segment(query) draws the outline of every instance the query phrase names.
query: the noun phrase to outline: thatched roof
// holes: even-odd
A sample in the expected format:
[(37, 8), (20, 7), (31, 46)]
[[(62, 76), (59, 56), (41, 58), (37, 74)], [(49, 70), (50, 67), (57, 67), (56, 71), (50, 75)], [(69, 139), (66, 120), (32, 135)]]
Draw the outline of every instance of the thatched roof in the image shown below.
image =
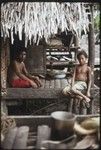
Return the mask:
[(57, 34), (59, 28), (62, 31), (60, 32), (67, 31), (71, 30), (69, 31), (75, 32), (80, 38), (81, 32), (83, 29), (86, 33), (86, 29), (88, 28), (88, 23), (89, 23), (88, 19), (84, 5), (84, 3), (73, 3), (65, 2), (61, 3), (57, 2), (14, 2), (9, 2), (7, 3), (2, 3), (1, 8), (1, 35), (4, 39), (8, 37), (11, 37), (11, 41), (12, 45), (14, 41), (13, 32), (18, 35), (20, 40), (22, 40), (22, 33), (25, 33), (25, 45), (27, 48), (28, 39), (30, 42), (30, 44), (37, 43), (38, 46), (38, 44), (40, 39), (44, 37), (46, 41), (47, 42), (49, 38), (50, 38), (52, 34)]

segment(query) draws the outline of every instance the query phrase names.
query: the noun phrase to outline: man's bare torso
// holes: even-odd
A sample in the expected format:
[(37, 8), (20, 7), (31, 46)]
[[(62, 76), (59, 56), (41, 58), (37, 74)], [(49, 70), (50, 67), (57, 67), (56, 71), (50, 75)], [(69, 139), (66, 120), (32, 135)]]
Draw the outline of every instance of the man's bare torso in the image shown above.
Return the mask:
[(78, 65), (76, 68), (75, 80), (77, 81), (81, 80), (79, 81), (85, 81), (86, 83), (87, 79), (88, 72), (88, 68), (87, 64), (82, 65), (84, 66)]
[[(10, 68), (10, 82), (11, 80), (19, 79), (19, 76), (17, 75), (17, 70), (16, 67), (19, 69), (20, 73), (23, 73), (24, 74), (23, 72), (23, 67), (24, 67), (24, 65), (23, 62), (14, 61), (12, 64), (11, 68)], [(12, 69), (11, 68), (12, 68)]]

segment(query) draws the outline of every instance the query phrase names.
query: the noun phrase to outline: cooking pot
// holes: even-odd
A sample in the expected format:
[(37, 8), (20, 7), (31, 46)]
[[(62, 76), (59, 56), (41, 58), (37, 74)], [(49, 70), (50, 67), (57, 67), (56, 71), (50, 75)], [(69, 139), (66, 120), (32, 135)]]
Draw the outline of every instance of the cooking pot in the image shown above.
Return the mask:
[(76, 118), (75, 114), (69, 113), (71, 112), (61, 111), (58, 111), (51, 113), (51, 116), (53, 120), (52, 128), (53, 132), (54, 133), (58, 135), (56, 136), (60, 139), (58, 140), (61, 140), (73, 135), (74, 133), (74, 125)]

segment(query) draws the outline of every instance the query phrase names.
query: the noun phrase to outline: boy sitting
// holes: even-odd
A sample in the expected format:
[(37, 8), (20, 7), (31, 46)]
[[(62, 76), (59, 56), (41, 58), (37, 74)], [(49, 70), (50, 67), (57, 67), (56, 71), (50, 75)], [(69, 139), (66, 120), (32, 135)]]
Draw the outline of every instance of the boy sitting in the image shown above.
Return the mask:
[[(64, 91), (62, 91), (64, 95), (72, 94), (76, 94), (77, 95), (81, 98), (84, 99), (87, 106), (88, 107), (89, 107), (90, 97), (89, 99), (90, 95), (91, 81), (91, 69), (87, 64), (86, 62), (88, 57), (85, 51), (81, 51), (77, 54), (77, 58), (79, 62), (79, 64), (75, 66), (74, 72), (71, 85), (66, 86), (63, 90)], [(86, 89), (86, 94), (84, 94), (84, 93)]]

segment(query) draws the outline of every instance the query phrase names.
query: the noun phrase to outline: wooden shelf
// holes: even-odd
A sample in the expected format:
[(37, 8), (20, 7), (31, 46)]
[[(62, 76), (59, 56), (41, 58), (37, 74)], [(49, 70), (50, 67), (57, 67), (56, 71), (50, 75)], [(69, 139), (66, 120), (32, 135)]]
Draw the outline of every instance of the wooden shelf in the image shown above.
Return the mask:
[(67, 66), (71, 66), (71, 67), (75, 66), (76, 63), (70, 64), (69, 62), (63, 61), (54, 61), (51, 65), (50, 62), (46, 62), (46, 66), (62, 66), (66, 67)]

